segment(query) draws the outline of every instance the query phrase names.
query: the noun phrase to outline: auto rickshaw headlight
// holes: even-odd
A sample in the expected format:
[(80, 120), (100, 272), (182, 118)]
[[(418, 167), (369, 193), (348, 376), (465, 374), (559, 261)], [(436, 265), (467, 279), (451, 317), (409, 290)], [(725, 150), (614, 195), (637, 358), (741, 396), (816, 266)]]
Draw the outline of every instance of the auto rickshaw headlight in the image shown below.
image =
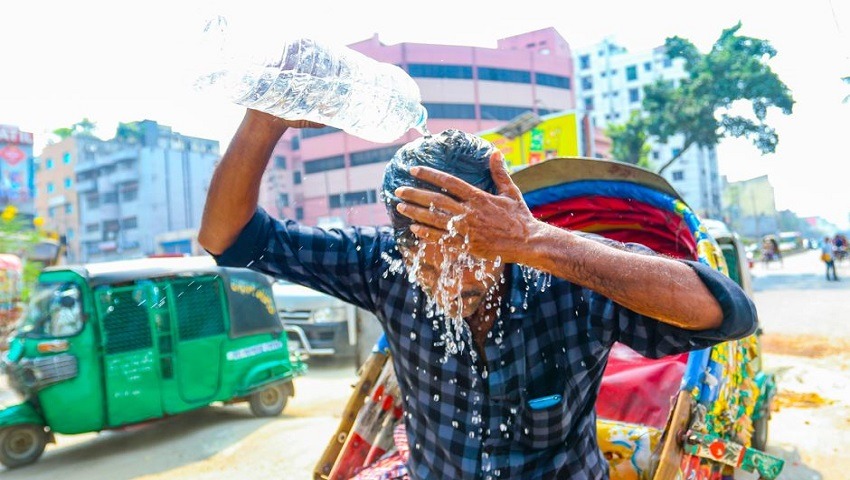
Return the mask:
[(337, 307), (327, 307), (316, 310), (311, 314), (310, 320), (317, 323), (342, 322), (346, 320), (346, 310), (344, 306)]

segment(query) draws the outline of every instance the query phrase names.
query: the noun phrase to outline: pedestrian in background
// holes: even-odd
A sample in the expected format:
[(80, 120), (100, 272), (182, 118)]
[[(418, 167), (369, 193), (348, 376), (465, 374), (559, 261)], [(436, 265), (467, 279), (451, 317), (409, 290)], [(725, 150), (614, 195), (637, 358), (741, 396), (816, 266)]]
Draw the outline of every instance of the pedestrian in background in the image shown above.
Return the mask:
[[(833, 242), (831, 241), (830, 237), (825, 237), (821, 249), (821, 260), (826, 264), (826, 278), (829, 282), (831, 280), (838, 281), (835, 267), (834, 248)], [(830, 279), (830, 272), (832, 272), (832, 276)]]

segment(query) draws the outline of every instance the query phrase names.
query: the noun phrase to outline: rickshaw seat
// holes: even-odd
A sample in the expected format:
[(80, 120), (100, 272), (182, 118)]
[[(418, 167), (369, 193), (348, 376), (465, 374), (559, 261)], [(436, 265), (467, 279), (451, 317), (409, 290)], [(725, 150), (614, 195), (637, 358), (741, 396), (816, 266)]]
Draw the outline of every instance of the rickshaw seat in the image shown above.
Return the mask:
[(663, 429), (671, 407), (671, 400), (678, 391), (684, 374), (688, 357), (687, 353), (656, 359), (646, 358), (623, 344), (616, 343), (610, 353), (608, 363), (602, 379), (596, 409), (599, 418), (645, 425)]

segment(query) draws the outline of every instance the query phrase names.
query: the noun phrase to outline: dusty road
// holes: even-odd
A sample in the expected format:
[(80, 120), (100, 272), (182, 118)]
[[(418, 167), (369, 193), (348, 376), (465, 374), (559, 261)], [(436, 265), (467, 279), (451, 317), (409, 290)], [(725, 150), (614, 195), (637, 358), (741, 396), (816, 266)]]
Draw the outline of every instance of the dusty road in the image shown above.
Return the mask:
[(839, 282), (826, 282), (824, 267), (816, 250), (786, 257), (783, 267), (773, 263), (768, 269), (758, 264), (753, 269), (756, 303), (764, 331), (765, 368), (777, 372), (780, 392), (770, 427), (770, 451), (787, 459), (787, 464), (780, 480), (845, 480), (850, 477), (850, 456), (846, 453), (850, 444), (850, 263), (838, 265)]
[[(338, 421), (338, 415), (351, 391), (355, 370), (347, 365), (312, 362), (310, 374), (297, 380), (296, 395), (280, 419), (255, 419), (246, 406), (215, 407), (119, 432), (59, 437), (36, 465), (16, 471), (0, 470), (2, 480), (151, 479), (232, 479), (255, 478), (306, 479)], [(839, 266), (839, 274), (848, 278), (840, 283), (826, 282), (815, 251), (786, 258), (783, 268), (755, 266), (755, 298), (765, 331), (766, 367), (779, 373), (780, 407), (771, 422), (771, 452), (785, 457), (789, 463), (781, 480), (844, 480), (850, 477), (850, 461), (846, 453), (850, 438), (850, 265)], [(0, 403), (12, 401), (0, 382)]]

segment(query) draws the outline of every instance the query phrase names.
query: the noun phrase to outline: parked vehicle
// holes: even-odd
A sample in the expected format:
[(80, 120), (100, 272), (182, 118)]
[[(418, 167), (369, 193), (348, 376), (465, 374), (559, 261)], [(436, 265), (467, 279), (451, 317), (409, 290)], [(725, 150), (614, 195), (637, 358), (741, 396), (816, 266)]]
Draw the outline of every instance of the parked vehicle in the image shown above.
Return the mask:
[(35, 462), (55, 433), (73, 434), (111, 429), (204, 407), (214, 402), (248, 402), (253, 413), (259, 416), (278, 416), (294, 392), (293, 377), (304, 371), (301, 362), (290, 357), (267, 277), (249, 270), (217, 267), (209, 256), (178, 258), (159, 258), (48, 268), (41, 274), (30, 304), (9, 342), (10, 348), (1, 360), (10, 384), (23, 398), (23, 402), (0, 410), (0, 463), (11, 468)]
[(285, 327), (292, 350), (311, 356), (353, 357), (355, 366), (359, 366), (366, 358), (382, 332), (380, 325), (375, 317), (371, 313), (324, 293), (290, 282), (279, 280), (272, 285), (279, 316)]
[[(775, 389), (772, 378), (761, 371), (761, 353), (757, 334), (740, 340), (725, 342), (711, 348), (650, 360), (617, 342), (609, 354), (596, 405), (598, 444), (609, 464), (611, 478), (622, 480), (704, 480), (733, 479), (737, 469), (755, 473), (764, 480), (776, 480), (785, 462), (764, 452), (770, 407)], [(735, 235), (717, 232), (718, 240), (665, 179), (652, 172), (623, 163), (583, 158), (549, 159), (512, 174), (534, 216), (555, 226), (597, 234), (622, 242), (637, 242), (667, 256), (700, 261), (728, 275), (737, 272), (739, 284), (749, 291), (747, 260)], [(367, 412), (389, 402), (386, 383), (392, 369), (386, 349), (376, 348), (376, 353), (367, 360), (337, 431), (313, 470), (315, 480), (346, 478), (334, 476), (340, 465), (363, 465), (366, 460), (353, 457), (380, 445), (386, 449), (385, 437), (370, 435), (377, 430), (382, 436), (389, 413)]]

